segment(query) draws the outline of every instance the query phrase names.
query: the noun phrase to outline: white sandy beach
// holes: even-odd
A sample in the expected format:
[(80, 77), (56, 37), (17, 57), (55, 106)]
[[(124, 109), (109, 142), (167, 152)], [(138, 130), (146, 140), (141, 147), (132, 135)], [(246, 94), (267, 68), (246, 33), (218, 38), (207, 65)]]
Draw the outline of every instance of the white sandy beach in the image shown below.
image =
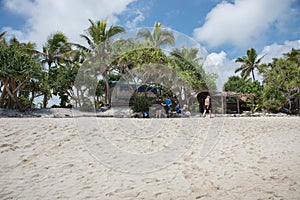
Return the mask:
[(80, 118), (0, 118), (0, 199), (179, 199), (300, 199), (300, 117), (229, 117), (177, 119), (147, 119), (78, 117)]

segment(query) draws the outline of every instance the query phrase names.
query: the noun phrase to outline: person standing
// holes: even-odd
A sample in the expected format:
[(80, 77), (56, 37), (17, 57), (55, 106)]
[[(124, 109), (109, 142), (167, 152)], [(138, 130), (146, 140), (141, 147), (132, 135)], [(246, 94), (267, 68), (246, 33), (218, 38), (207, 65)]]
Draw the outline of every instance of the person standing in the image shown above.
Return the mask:
[(210, 118), (212, 118), (211, 103), (210, 96), (207, 96), (204, 103), (204, 107), (203, 118), (205, 118), (206, 114), (206, 112), (209, 112), (210, 116)]
[(171, 98), (170, 100), (169, 96), (166, 96), (166, 98), (162, 104), (161, 102), (161, 104), (164, 108), (166, 112), (167, 116), (168, 119), (170, 116), (170, 111), (172, 103)]
[(161, 99), (158, 99), (156, 102), (156, 106), (155, 104), (156, 110), (156, 118), (161, 118), (162, 108), (161, 102), (162, 103)]

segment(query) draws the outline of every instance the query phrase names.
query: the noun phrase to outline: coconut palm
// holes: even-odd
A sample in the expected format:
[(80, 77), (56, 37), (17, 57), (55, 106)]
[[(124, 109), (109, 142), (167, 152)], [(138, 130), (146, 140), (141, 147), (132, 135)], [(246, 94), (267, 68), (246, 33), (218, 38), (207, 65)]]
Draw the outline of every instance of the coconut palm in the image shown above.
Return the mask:
[(1, 34), (0, 32), (0, 47), (8, 45), (7, 44), (7, 42), (5, 40), (5, 36), (6, 32), (2, 32)]
[(139, 38), (144, 38), (149, 44), (154, 46), (154, 47), (158, 48), (162, 45), (171, 44), (169, 45), (174, 45), (175, 43), (175, 39), (174, 35), (171, 31), (167, 30), (162, 30), (162, 24), (158, 22), (156, 22), (155, 21), (153, 30), (151, 33), (149, 29), (143, 29), (138, 32), (136, 37)]
[(50, 68), (54, 65), (58, 66), (66, 62), (67, 57), (66, 54), (68, 54), (71, 50), (71, 46), (68, 42), (68, 39), (63, 33), (59, 32), (50, 35), (45, 45), (43, 46), (41, 54), (42, 54), (41, 62), (44, 64), (45, 62), (48, 66), (48, 68)]
[[(96, 54), (100, 57), (105, 60), (108, 56), (110, 53), (110, 47), (109, 42), (110, 38), (118, 34), (125, 32), (125, 29), (119, 26), (112, 26), (108, 28), (107, 20), (98, 21), (94, 22), (90, 18), (89, 21), (91, 25), (90, 26), (86, 31), (86, 35), (82, 34), (80, 36), (86, 40), (89, 46), (88, 48), (82, 47), (87, 51), (97, 51)], [(106, 65), (108, 66), (100, 66), (102, 70), (102, 75), (104, 80), (105, 86), (105, 104), (110, 103), (109, 78), (110, 69), (111, 65)]]
[(90, 19), (89, 20), (90, 24), (91, 24), (89, 28), (86, 31), (86, 35), (82, 34), (80, 36), (86, 40), (89, 46), (90, 47), (86, 49), (93, 50), (100, 44), (104, 42), (107, 42), (109, 39), (117, 34), (124, 32), (125, 32), (125, 29), (119, 26), (112, 26), (108, 28), (107, 27), (107, 20), (97, 21), (95, 22)]
[(42, 48), (42, 52), (38, 52), (40, 53), (40, 61), (42, 65), (45, 65), (45, 71), (46, 71), (44, 75), (43, 86), (44, 86), (42, 90), (44, 98), (43, 101), (43, 107), (46, 108), (48, 101), (51, 97), (51, 88), (56, 79), (55, 77), (56, 75), (55, 69), (60, 66), (62, 66), (66, 64), (67, 63), (71, 63), (71, 60), (69, 58), (69, 53), (72, 51), (70, 43), (68, 43), (68, 38), (61, 32), (56, 32), (58, 33), (51, 34), (48, 38), (46, 43)]
[(240, 71), (241, 71), (241, 75), (243, 79), (247, 79), (245, 78), (249, 77), (250, 73), (252, 74), (252, 78), (253, 82), (255, 80), (254, 69), (257, 68), (261, 60), (264, 56), (263, 56), (259, 58), (258, 57), (256, 50), (254, 48), (250, 48), (252, 49), (247, 50), (247, 56), (243, 56), (236, 59), (235, 62), (239, 62), (243, 63), (240, 67), (235, 70), (235, 74), (236, 73)]

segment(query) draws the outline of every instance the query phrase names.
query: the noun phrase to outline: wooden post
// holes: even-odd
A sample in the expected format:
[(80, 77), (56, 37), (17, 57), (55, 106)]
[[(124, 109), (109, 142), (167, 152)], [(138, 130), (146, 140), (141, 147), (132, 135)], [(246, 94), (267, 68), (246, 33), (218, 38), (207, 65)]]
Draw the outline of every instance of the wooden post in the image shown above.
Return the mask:
[(253, 95), (251, 99), (252, 103), (251, 112), (253, 115), (254, 111), (254, 96)]
[(224, 116), (224, 99), (223, 101), (224, 97), (223, 99), (223, 94), (221, 94), (221, 101), (222, 113)]
[(240, 114), (240, 110), (239, 97), (237, 97), (237, 108), (238, 114)]

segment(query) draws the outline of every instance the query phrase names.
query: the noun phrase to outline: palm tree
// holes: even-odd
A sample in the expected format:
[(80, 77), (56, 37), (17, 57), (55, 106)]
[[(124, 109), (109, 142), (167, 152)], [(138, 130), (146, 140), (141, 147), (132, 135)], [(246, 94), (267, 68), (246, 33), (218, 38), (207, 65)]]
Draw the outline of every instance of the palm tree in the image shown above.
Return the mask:
[(193, 69), (191, 70), (195, 70), (195, 68), (198, 64), (199, 65), (200, 60), (204, 58), (198, 57), (199, 48), (194, 48), (188, 49), (187, 47), (183, 46), (180, 50), (178, 49), (173, 50), (171, 53), (172, 56), (183, 61), (185, 61), (186, 66), (184, 67), (191, 66), (189, 67)]
[(68, 42), (67, 38), (63, 33), (59, 32), (58, 33), (52, 34), (49, 37), (45, 45), (43, 46), (41, 54), (42, 54), (42, 59), (41, 61), (44, 65), (45, 63), (49, 66), (47, 67), (50, 68), (54, 65), (58, 66), (62, 64), (66, 61), (66, 54), (68, 54), (71, 50), (71, 46)]
[(107, 27), (107, 20), (97, 21), (95, 22), (90, 19), (89, 20), (90, 24), (91, 24), (89, 28), (87, 30), (87, 35), (81, 34), (80, 36), (86, 40), (89, 46), (89, 48), (86, 48), (92, 51), (93, 50), (99, 45), (104, 42), (106, 42), (112, 37), (117, 34), (125, 32), (125, 29), (119, 26), (112, 26), (108, 28)]
[(239, 62), (243, 63), (240, 67), (235, 70), (235, 74), (236, 73), (240, 71), (241, 71), (241, 75), (243, 79), (246, 79), (252, 72), (252, 80), (255, 81), (254, 69), (257, 68), (261, 60), (264, 56), (263, 56), (259, 58), (256, 57), (258, 56), (256, 51), (254, 48), (250, 48), (252, 49), (247, 50), (247, 56), (243, 56), (236, 59), (235, 62)]
[(41, 60), (40, 61), (42, 65), (46, 64), (46, 70), (47, 72), (44, 77), (43, 90), (44, 96), (43, 102), (43, 106), (45, 109), (51, 96), (51, 88), (52, 82), (55, 82), (55, 74), (56, 76), (55, 70), (58, 66), (62, 66), (66, 64), (67, 63), (71, 63), (71, 60), (69, 58), (69, 53), (72, 51), (71, 46), (67, 38), (63, 33), (59, 32), (56, 33), (52, 34), (48, 37), (48, 39), (46, 43), (42, 48), (42, 52), (40, 52), (39, 51)]
[(1, 34), (0, 32), (0, 47), (5, 46), (7, 46), (7, 41), (6, 43), (5, 36), (6, 32), (2, 32)]
[(151, 44), (149, 45), (152, 45), (157, 48), (158, 48), (162, 45), (169, 44), (173, 46), (175, 43), (175, 39), (174, 34), (170, 31), (166, 30), (162, 30), (162, 24), (158, 22), (156, 22), (155, 21), (154, 26), (152, 33), (151, 33), (149, 29), (143, 29), (138, 32), (136, 37), (139, 38), (143, 38)]
[(6, 34), (6, 32), (2, 32), (1, 34), (0, 32), (0, 39), (2, 40), (3, 39), (5, 34)]
[[(107, 20), (97, 21), (95, 22), (90, 19), (89, 18), (90, 26), (86, 31), (86, 35), (81, 34), (80, 36), (86, 40), (90, 48), (86, 48), (82, 47), (87, 51), (93, 51), (98, 50), (101, 52), (96, 52), (100, 57), (105, 59), (109, 54), (110, 53), (109, 46), (109, 42), (110, 38), (118, 34), (125, 32), (125, 29), (119, 26), (112, 26), (108, 28), (107, 25)], [(110, 67), (112, 66), (101, 66), (102, 69), (106, 69), (102, 72), (102, 74), (105, 84), (105, 102), (106, 104), (110, 104), (109, 77)], [(97, 48), (100, 46), (101, 44), (101, 48)]]

